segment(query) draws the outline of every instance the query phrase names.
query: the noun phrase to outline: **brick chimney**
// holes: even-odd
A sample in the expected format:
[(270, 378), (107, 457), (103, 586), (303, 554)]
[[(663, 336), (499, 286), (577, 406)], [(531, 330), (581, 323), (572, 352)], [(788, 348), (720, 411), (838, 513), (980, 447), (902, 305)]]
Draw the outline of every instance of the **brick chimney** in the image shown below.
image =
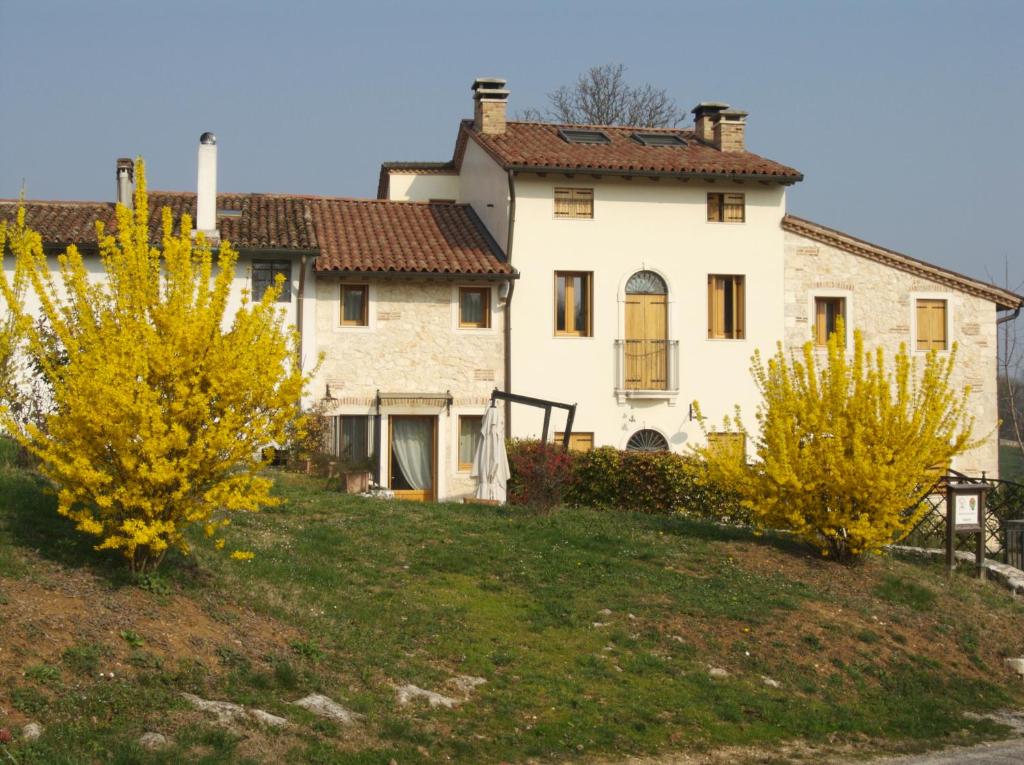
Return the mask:
[(474, 115), (474, 127), (477, 132), (490, 135), (500, 135), (505, 133), (506, 129), (508, 91), (505, 87), (507, 83), (506, 79), (481, 77), (475, 80), (472, 86), (475, 104)]
[(713, 128), (713, 145), (723, 152), (740, 152), (745, 151), (745, 120), (748, 112), (737, 110), (728, 109), (720, 112)]
[(129, 158), (117, 158), (116, 165), (117, 195), (116, 198), (117, 203), (127, 207), (133, 207), (134, 175), (134, 162)]
[(698, 139), (707, 143), (714, 143), (714, 125), (718, 120), (719, 113), (730, 108), (728, 104), (717, 102), (701, 102), (691, 110), (695, 120), (695, 129)]

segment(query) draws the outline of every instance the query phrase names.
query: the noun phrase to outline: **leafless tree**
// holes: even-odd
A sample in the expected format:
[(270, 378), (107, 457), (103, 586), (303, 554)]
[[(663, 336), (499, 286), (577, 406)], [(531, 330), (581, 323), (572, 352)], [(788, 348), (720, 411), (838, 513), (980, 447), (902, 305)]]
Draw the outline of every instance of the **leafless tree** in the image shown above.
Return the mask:
[[(1024, 453), (1024, 346), (1021, 342), (1016, 322), (1011, 320), (999, 324), (999, 408), (1002, 421), (999, 434), (1000, 439), (1009, 441)], [(1004, 283), (1010, 289), (1009, 274), (1009, 267), (1007, 261)], [(1024, 284), (1017, 286), (1015, 291), (1019, 291)]]
[(679, 125), (687, 115), (665, 89), (646, 84), (632, 86), (625, 81), (626, 66), (611, 63), (591, 68), (579, 76), (575, 84), (562, 86), (547, 94), (549, 106), (546, 110), (528, 109), (518, 114), (521, 119), (532, 121), (545, 121), (574, 124), (609, 125), (632, 125), (650, 127), (673, 127)]

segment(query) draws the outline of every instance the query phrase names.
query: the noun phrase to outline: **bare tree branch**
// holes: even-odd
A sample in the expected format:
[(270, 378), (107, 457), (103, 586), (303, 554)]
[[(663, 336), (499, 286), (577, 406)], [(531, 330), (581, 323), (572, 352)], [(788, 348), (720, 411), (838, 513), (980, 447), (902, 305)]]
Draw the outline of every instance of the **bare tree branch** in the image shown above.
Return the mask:
[(631, 86), (625, 80), (626, 67), (622, 64), (605, 64), (592, 67), (578, 77), (575, 84), (561, 86), (548, 94), (549, 107), (545, 110), (530, 108), (519, 113), (519, 118), (530, 121), (549, 121), (574, 124), (611, 125), (630, 125), (650, 127), (675, 127), (685, 119), (686, 114), (664, 88), (657, 88), (650, 84)]
[[(999, 414), (1001, 421), (998, 435), (1001, 441), (1008, 440), (1024, 455), (1024, 357), (1018, 344), (1018, 329), (1015, 321), (1007, 321), (999, 325)], [(1009, 276), (1009, 263), (1007, 258), (1005, 265), (1004, 286), (1018, 292), (1024, 284), (1011, 288)]]

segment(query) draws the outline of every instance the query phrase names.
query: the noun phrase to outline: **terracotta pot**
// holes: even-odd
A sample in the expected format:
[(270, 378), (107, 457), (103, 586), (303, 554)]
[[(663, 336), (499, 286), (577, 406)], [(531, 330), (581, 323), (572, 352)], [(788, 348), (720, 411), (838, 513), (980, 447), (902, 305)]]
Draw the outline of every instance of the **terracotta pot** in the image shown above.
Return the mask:
[(363, 493), (368, 491), (370, 482), (370, 471), (347, 471), (342, 474), (342, 487), (346, 493), (353, 494)]

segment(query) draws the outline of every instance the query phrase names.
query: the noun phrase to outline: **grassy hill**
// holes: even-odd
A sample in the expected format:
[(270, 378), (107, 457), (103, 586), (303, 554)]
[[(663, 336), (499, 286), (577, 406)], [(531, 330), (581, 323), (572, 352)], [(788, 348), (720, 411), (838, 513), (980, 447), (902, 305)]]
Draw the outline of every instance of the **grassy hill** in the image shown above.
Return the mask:
[[(53, 512), (53, 500), (30, 474), (0, 466), (0, 728), (38, 720), (46, 729), (38, 742), (10, 745), (18, 763), (158, 762), (475, 763), (609, 759), (625, 753), (725, 750), (727, 762), (764, 761), (763, 749), (780, 752), (773, 763), (803, 756), (820, 763), (827, 753), (916, 749), (1001, 735), (1006, 729), (962, 714), (1022, 705), (1024, 689), (1005, 667), (1003, 657), (1024, 655), (1024, 608), (995, 586), (959, 574), (948, 581), (938, 565), (876, 557), (850, 569), (823, 561), (784, 540), (673, 518), (567, 510), (544, 516), (495, 508), (382, 502), (342, 496), (305, 477), (280, 475), (281, 507), (234, 521), (232, 544), (256, 551), (255, 561), (240, 563), (199, 545), (193, 557), (169, 559), (160, 575), (132, 584), (118, 559), (99, 556)], [(281, 731), (246, 722), (223, 726), (186, 704), (182, 691), (263, 709), (291, 721)], [(352, 727), (324, 720), (288, 703), (317, 690), (365, 717)], [(466, 700), (454, 709), (397, 703), (395, 687), (410, 684)], [(143, 731), (158, 731), (171, 739), (171, 748), (151, 754), (135, 744)], [(451, 679), (461, 675), (483, 677), (487, 683), (461, 695)]]

